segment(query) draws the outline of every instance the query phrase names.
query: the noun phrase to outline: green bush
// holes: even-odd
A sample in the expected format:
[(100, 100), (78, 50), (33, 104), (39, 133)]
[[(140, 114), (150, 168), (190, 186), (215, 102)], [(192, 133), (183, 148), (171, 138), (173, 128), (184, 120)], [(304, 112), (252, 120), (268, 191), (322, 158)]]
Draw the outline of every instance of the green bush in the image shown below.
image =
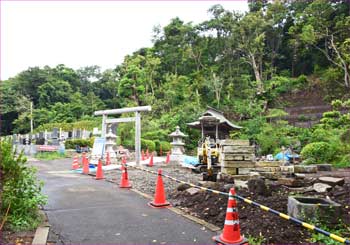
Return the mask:
[(78, 144), (80, 147), (84, 147), (87, 146), (91, 148), (93, 147), (94, 139), (95, 138), (92, 138), (88, 139), (80, 139), (66, 140), (65, 143), (65, 148), (68, 149), (75, 149)]
[(163, 153), (167, 152), (171, 150), (171, 144), (170, 143), (165, 141), (161, 141), (160, 144), (160, 145), (162, 148)]
[(335, 167), (339, 168), (343, 168), (350, 167), (350, 156), (348, 153), (347, 155), (343, 155), (340, 159), (339, 161), (335, 161), (333, 165)]
[(9, 209), (7, 220), (9, 227), (14, 230), (22, 230), (33, 229), (41, 222), (41, 216), (38, 214), (39, 206), (46, 204), (47, 197), (42, 194), (41, 190), (43, 186), (43, 182), (37, 180), (36, 175), (36, 169), (32, 167), (28, 167), (26, 164), (26, 159), (21, 153), (17, 158), (12, 150), (12, 144), (8, 141), (0, 141), (0, 164), (3, 178), (2, 181), (3, 188), (2, 193), (1, 214), (3, 214)]
[(147, 150), (145, 149), (149, 148), (147, 149), (151, 152), (155, 151), (156, 147), (156, 146), (155, 142), (151, 140), (141, 139), (141, 149)]
[(301, 154), (301, 156), (305, 159), (311, 158), (315, 159), (315, 163), (320, 163), (329, 161), (333, 159), (335, 153), (333, 148), (329, 143), (325, 142), (316, 142), (308, 144), (302, 149)]
[(332, 136), (332, 132), (331, 134), (330, 130), (326, 130), (322, 128), (318, 128), (313, 131), (311, 135), (311, 141), (314, 142), (329, 142), (329, 141)]

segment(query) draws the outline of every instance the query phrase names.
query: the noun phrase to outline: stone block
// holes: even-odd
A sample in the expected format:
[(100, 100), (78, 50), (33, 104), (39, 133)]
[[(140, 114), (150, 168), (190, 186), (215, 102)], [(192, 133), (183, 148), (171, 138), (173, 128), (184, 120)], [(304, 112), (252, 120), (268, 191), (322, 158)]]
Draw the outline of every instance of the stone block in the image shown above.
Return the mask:
[(200, 189), (192, 187), (187, 189), (186, 188), (186, 192), (188, 192), (191, 196), (196, 194), (201, 191), (200, 190)]
[(294, 166), (280, 166), (280, 168), (281, 172), (288, 173), (294, 173)]
[(332, 187), (330, 185), (322, 183), (314, 183), (313, 188), (316, 192), (321, 193), (327, 192), (327, 191), (331, 190)]
[(294, 165), (294, 173), (316, 173), (317, 171), (317, 166), (313, 165)]
[(280, 167), (281, 163), (282, 162), (276, 161), (259, 161), (255, 163), (256, 167)]
[(239, 168), (239, 174), (249, 174), (250, 172), (255, 170), (255, 168)]
[(337, 186), (335, 185), (342, 186), (343, 186), (345, 182), (344, 178), (327, 177), (320, 177), (318, 178), (321, 183), (323, 183), (327, 184), (331, 186)]
[(304, 197), (288, 196), (288, 214), (293, 217), (305, 221), (312, 220), (314, 221), (322, 219), (322, 220), (333, 223), (338, 223), (338, 218), (341, 212), (341, 205), (329, 199), (313, 197)]
[(251, 168), (255, 167), (255, 163), (251, 161), (224, 161), (226, 160), (222, 161), (222, 165), (223, 167), (240, 168)]
[(280, 170), (280, 167), (256, 167), (255, 170), (259, 172), (280, 172), (281, 168)]
[(223, 161), (255, 161), (255, 155), (253, 154), (221, 154), (221, 156), (220, 156)]
[(237, 175), (238, 173), (238, 168), (234, 168), (221, 166), (221, 173), (232, 175)]
[(332, 171), (332, 165), (330, 164), (316, 164), (318, 172), (319, 171)]
[(268, 179), (276, 180), (281, 177), (281, 172), (259, 172), (260, 175)]
[(235, 140), (225, 139), (227, 140), (222, 140), (220, 141), (220, 145), (224, 146), (225, 145), (234, 145), (249, 146), (250, 144), (249, 140)]
[(233, 153), (250, 154), (254, 154), (254, 147), (250, 146), (235, 146), (229, 145), (231, 146), (222, 146), (222, 152), (225, 153)]
[(299, 187), (303, 186), (303, 184), (301, 180), (300, 179), (290, 178), (279, 178), (278, 180), (278, 184), (292, 187)]
[(268, 196), (272, 193), (271, 192), (267, 186), (264, 179), (260, 178), (255, 178), (257, 179), (250, 179), (247, 184), (250, 192), (256, 193), (256, 194), (264, 196)]
[(294, 174), (297, 179), (303, 179), (307, 176), (305, 174), (297, 173), (295, 174)]

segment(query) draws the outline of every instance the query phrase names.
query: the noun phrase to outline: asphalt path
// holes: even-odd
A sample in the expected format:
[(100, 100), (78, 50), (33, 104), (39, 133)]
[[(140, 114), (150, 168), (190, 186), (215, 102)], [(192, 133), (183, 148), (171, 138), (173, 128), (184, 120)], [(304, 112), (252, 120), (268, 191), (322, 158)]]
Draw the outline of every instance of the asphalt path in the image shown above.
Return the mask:
[(115, 184), (102, 180), (96, 180), (91, 176), (73, 173), (70, 169), (72, 162), (71, 158), (60, 160), (31, 162), (31, 165), (38, 167), (38, 177), (45, 182), (43, 191), (48, 197), (48, 203), (44, 209), (51, 225), (50, 234), (56, 234), (62, 244), (213, 244), (211, 237), (217, 234), (198, 224), (167, 209), (157, 209), (147, 206), (148, 200), (138, 194), (127, 189), (121, 189)]

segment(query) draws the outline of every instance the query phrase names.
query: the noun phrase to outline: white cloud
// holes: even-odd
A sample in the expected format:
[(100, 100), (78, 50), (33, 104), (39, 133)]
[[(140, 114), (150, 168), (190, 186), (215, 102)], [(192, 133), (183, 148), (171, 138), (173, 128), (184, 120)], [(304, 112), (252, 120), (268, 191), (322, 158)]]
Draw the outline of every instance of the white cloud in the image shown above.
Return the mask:
[(39, 1), (35, 2), (19, 1), (6, 1), (1, 3), (1, 79), (6, 79), (32, 66), (38, 66), (64, 64), (75, 69), (90, 65), (99, 65), (103, 69), (112, 68), (121, 63), (125, 55), (130, 54), (140, 48), (151, 46), (152, 28), (157, 25), (166, 26), (172, 18), (177, 16), (184, 21), (198, 23), (209, 18), (207, 11), (214, 4), (221, 4), (225, 9), (246, 11), (248, 7), (246, 1), (172, 1), (166, 2), (156, 1), (152, 2), (146, 1), (134, 1), (128, 2), (117, 1), (113, 2), (107, 1), (100, 2), (96, 1), (79, 2), (57, 1), (49, 2)]

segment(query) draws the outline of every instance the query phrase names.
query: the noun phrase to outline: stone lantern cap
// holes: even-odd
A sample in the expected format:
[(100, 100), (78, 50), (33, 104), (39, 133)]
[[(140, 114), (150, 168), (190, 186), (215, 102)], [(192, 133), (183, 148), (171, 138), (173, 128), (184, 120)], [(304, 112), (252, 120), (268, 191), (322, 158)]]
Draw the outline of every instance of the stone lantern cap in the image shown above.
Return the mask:
[(109, 126), (109, 130), (105, 137), (108, 138), (114, 139), (118, 137), (114, 134), (113, 134), (111, 126), (110, 128)]
[(171, 137), (187, 137), (187, 135), (186, 135), (180, 131), (180, 127), (178, 126), (176, 126), (176, 130), (170, 134), (168, 135)]

